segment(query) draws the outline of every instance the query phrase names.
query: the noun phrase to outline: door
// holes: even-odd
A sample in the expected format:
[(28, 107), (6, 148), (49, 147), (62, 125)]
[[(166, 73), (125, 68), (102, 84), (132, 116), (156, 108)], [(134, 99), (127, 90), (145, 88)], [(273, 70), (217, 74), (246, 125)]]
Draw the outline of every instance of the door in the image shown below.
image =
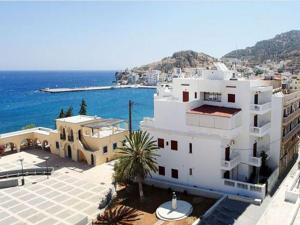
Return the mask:
[(254, 97), (254, 104), (258, 104), (258, 94), (255, 94)]
[(79, 130), (78, 133), (78, 138), (81, 142), (81, 130)]
[(183, 102), (188, 102), (189, 100), (189, 92), (188, 91), (184, 91), (183, 90), (182, 95)]
[(72, 153), (71, 148), (72, 147), (68, 146), (68, 158), (72, 159), (70, 158), (72, 158)]
[(224, 171), (224, 178), (226, 179), (230, 179), (230, 171), (226, 171), (225, 173)]
[(257, 127), (258, 125), (258, 116), (256, 114), (254, 117), (254, 127)]
[(91, 158), (91, 165), (94, 166), (94, 157), (92, 153)]
[(230, 160), (230, 147), (227, 147), (225, 150), (225, 160), (228, 161)]
[(257, 155), (257, 145), (256, 141), (253, 145), (253, 157), (256, 157)]

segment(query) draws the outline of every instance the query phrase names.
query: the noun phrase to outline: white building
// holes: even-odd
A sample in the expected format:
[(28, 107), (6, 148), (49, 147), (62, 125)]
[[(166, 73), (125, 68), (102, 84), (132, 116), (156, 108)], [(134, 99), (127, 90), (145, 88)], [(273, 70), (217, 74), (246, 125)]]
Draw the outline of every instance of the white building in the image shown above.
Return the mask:
[(147, 71), (144, 76), (146, 84), (149, 85), (153, 85), (153, 86), (157, 85), (157, 84), (159, 80), (159, 76), (161, 72), (158, 70), (149, 70), (151, 71)]
[[(152, 176), (151, 180), (173, 184), (179, 184), (188, 187), (217, 191), (263, 199), (266, 192), (266, 184), (255, 184), (261, 177), (262, 164), (266, 164), (274, 171), (278, 166), (278, 152), (270, 151), (271, 129), (280, 129), (281, 124), (277, 122), (276, 127), (271, 127), (272, 95), (272, 87), (268, 81), (258, 80), (237, 80), (232, 72), (219, 67), (217, 70), (204, 70), (201, 77), (187, 78), (174, 78), (171, 88), (166, 86), (159, 88), (154, 100), (154, 118), (145, 118), (141, 123), (141, 129), (146, 130), (157, 140), (160, 148), (158, 162), (160, 171)], [(262, 151), (266, 157), (262, 159)]]

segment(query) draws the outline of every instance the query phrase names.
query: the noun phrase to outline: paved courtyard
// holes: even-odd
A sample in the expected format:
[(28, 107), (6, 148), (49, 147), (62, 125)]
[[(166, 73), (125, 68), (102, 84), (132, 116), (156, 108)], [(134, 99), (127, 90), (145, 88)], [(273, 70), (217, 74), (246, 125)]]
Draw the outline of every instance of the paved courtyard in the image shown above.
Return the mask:
[(4, 189), (0, 189), (0, 225), (15, 225), (28, 224), (51, 225), (76, 224), (86, 218), (90, 221), (95, 218), (100, 211), (98, 207), (100, 201), (106, 194), (111, 186), (111, 179), (113, 164), (109, 163), (94, 167), (90, 167), (83, 163), (74, 162), (68, 159), (64, 159), (41, 150), (31, 150), (5, 156), (0, 159), (0, 171), (9, 170), (20, 169), (21, 165), (18, 159), (24, 157), (24, 168), (28, 168), (45, 166), (45, 156), (50, 156), (48, 165), (55, 168), (55, 172), (47, 180), (47, 176), (31, 176), (25, 177), (25, 186), (21, 186)]

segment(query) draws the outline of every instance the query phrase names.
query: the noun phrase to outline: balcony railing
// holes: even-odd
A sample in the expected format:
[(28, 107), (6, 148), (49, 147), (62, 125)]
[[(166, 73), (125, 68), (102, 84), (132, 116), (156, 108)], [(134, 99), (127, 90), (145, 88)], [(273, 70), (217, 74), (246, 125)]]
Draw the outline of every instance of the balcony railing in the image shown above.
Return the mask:
[(271, 109), (271, 102), (267, 102), (269, 103), (259, 104), (251, 104), (250, 106), (250, 110), (254, 111), (256, 113), (265, 113), (270, 111)]
[(222, 169), (225, 170), (230, 170), (236, 167), (240, 162), (240, 157), (239, 155), (236, 155), (232, 156), (230, 160), (222, 160), (221, 165)]
[(256, 126), (250, 127), (250, 133), (255, 136), (262, 137), (267, 134), (269, 133), (271, 127), (271, 123), (269, 122), (265, 123), (264, 125), (258, 126), (254, 127)]
[(144, 118), (140, 123), (141, 125), (148, 126), (153, 126), (154, 124), (154, 118), (148, 117), (144, 117)]
[(300, 110), (299, 108), (289, 114), (287, 116), (286, 113), (283, 117), (283, 124), (287, 124), (287, 123), (291, 122), (300, 115)]
[(247, 194), (251, 196), (260, 197), (262, 200), (265, 196), (266, 190), (266, 185), (264, 184), (253, 184), (245, 182), (238, 181), (229, 179), (223, 179), (224, 181), (224, 185), (233, 188), (238, 188), (235, 190), (241, 190), (243, 194)]
[(262, 163), (262, 158), (260, 157), (256, 157), (250, 156), (248, 159), (248, 164), (256, 167), (260, 167)]

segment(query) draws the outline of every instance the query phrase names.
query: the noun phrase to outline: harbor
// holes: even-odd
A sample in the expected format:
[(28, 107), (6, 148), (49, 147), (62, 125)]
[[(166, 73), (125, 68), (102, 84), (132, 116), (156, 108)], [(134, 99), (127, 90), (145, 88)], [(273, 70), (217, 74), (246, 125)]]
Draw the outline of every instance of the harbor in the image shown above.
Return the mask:
[(41, 92), (52, 93), (59, 93), (70, 92), (89, 91), (103, 90), (122, 89), (132, 88), (139, 89), (156, 89), (156, 86), (135, 85), (134, 85), (114, 85), (110, 86), (97, 86), (83, 87), (65, 88), (46, 88), (40, 89)]

